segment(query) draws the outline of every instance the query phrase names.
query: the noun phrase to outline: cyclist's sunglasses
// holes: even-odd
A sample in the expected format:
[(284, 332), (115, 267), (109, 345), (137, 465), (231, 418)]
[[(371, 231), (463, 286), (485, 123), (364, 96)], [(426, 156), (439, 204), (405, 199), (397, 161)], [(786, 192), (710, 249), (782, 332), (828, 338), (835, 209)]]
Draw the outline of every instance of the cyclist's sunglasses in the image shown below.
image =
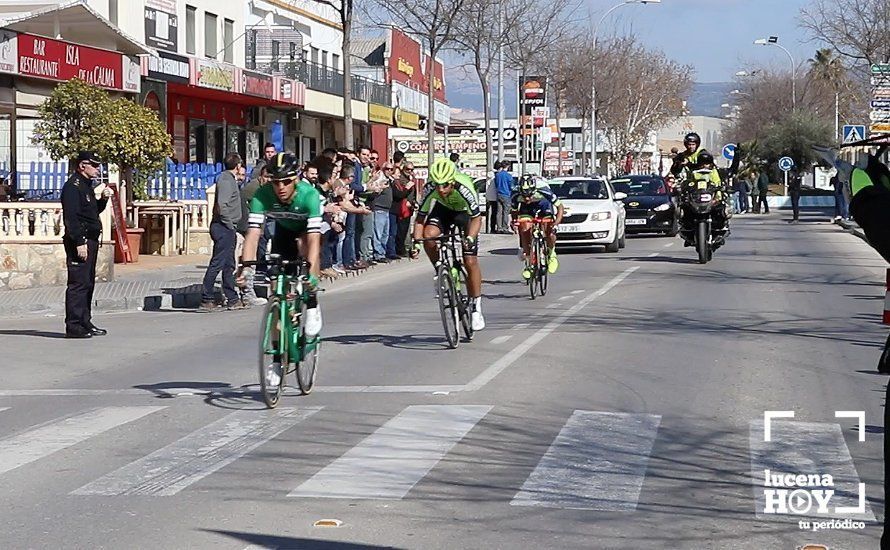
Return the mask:
[(452, 181), (436, 183), (436, 187), (439, 188), (445, 188), (453, 186), (455, 182), (455, 180), (450, 180)]
[(274, 180), (271, 182), (273, 186), (274, 185), (286, 186), (295, 183), (298, 179), (294, 177), (295, 178), (291, 178), (276, 180)]

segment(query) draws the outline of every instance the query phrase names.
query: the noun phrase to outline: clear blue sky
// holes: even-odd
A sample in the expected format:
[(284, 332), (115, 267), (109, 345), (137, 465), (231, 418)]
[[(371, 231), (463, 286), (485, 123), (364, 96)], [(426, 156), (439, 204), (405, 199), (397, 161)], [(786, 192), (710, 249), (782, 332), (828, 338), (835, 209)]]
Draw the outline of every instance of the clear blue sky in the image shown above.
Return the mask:
[[(659, 4), (640, 5), (630, 4), (614, 10), (600, 27), (599, 35), (600, 39), (613, 34), (635, 33), (647, 46), (661, 50), (674, 60), (694, 66), (696, 82), (730, 82), (737, 71), (751, 67), (764, 66), (788, 70), (791, 62), (782, 50), (773, 46), (754, 46), (753, 41), (760, 37), (779, 36), (779, 42), (791, 52), (799, 66), (813, 55), (818, 46), (799, 25), (799, 14), (801, 7), (808, 5), (810, 0), (664, 0)], [(465, 80), (458, 70), (452, 70), (448, 78), (449, 94), (453, 106), (475, 107), (471, 98), (476, 76), (469, 72)], [(591, 18), (597, 22), (604, 12), (621, 0), (588, 0), (578, 11), (578, 18), (592, 28)]]

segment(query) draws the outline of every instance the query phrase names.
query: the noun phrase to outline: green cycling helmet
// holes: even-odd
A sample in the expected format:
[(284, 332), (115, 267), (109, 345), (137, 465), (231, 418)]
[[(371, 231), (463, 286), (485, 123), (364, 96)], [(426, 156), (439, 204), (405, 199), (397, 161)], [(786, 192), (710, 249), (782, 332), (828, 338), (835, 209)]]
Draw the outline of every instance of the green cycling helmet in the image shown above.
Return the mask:
[(445, 158), (440, 158), (433, 163), (429, 170), (429, 178), (431, 182), (437, 185), (447, 184), (455, 180), (457, 173), (457, 169), (453, 162)]

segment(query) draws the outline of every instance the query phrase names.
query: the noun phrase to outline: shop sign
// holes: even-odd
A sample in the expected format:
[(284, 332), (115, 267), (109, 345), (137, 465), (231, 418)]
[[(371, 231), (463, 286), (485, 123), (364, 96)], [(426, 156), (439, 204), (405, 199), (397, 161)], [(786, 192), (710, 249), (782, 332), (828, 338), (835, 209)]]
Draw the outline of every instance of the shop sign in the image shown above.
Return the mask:
[(392, 88), (396, 104), (402, 109), (426, 116), (428, 108), (428, 100), (426, 95), (415, 89), (410, 88), (402, 84), (397, 83), (393, 83)]
[(434, 114), (436, 122), (445, 126), (450, 125), (450, 114), (451, 108), (447, 105), (443, 103), (436, 101), (434, 104), (435, 109)]
[(0, 30), (0, 72), (11, 73), (18, 73), (18, 50), (17, 33), (7, 30)]
[(203, 59), (191, 58), (192, 65), (194, 69), (192, 84), (201, 87), (230, 92), (236, 92), (235, 88), (236, 78), (236, 67), (230, 65)]
[(305, 97), (306, 89), (305, 84), (291, 79), (276, 76), (274, 86), (275, 95), (274, 99), (279, 102), (302, 106), (305, 105)]
[(141, 68), (138, 58), (122, 55), (122, 64), (123, 68), (122, 72), (123, 76), (123, 87), (124, 91), (129, 92), (136, 93), (140, 92), (141, 82)]
[(389, 125), (393, 126), (394, 113), (392, 108), (380, 105), (369, 103), (368, 106), (368, 116), (369, 122)]
[(160, 56), (143, 56), (143, 75), (153, 79), (184, 84), (189, 84), (190, 67), (189, 58), (163, 52), (159, 52)]
[(527, 115), (532, 115), (532, 110), (536, 107), (544, 107), (546, 104), (546, 77), (540, 76), (531, 76), (523, 78), (519, 85), (519, 92), (520, 102), (522, 106), (522, 114)]
[(241, 70), (241, 88), (240, 93), (253, 96), (271, 99), (274, 97), (274, 79), (272, 76), (245, 70)]
[(176, 0), (145, 0), (144, 16), (145, 43), (155, 48), (176, 52), (178, 48), (178, 18), (176, 14)]
[(73, 78), (79, 78), (91, 84), (108, 89), (127, 91), (138, 91), (138, 86), (135, 90), (126, 88), (124, 73), (128, 74), (128, 88), (133, 88), (130, 78), (132, 60), (119, 53), (27, 34), (19, 34), (17, 42), (19, 75), (63, 81), (67, 81)]
[(397, 127), (415, 130), (419, 128), (420, 119), (419, 115), (396, 108), (394, 112), (394, 116)]

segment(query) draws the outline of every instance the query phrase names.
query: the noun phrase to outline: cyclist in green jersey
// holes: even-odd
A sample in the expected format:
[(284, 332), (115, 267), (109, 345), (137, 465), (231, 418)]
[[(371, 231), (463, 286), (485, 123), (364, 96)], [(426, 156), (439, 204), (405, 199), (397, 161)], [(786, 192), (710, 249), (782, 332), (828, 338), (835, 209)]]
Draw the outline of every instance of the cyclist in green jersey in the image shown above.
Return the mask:
[[(317, 286), (320, 267), (321, 236), (320, 231), (322, 216), (320, 195), (312, 183), (304, 179), (298, 181), (300, 163), (293, 154), (280, 153), (267, 162), (266, 169), (271, 179), (270, 184), (260, 188), (251, 200), (249, 207), (248, 228), (243, 249), (243, 261), (253, 261), (257, 259), (257, 246), (264, 226), (266, 212), (292, 212), (308, 215), (307, 222), (297, 222), (290, 220), (276, 220), (275, 231), (270, 251), (286, 260), (298, 260), (302, 255), (309, 263), (309, 280), (313, 288)], [(315, 292), (311, 292), (305, 318), (305, 333), (312, 338), (321, 332), (322, 319)], [(239, 279), (251, 280), (247, 270), (253, 271), (253, 267), (243, 267)], [(319, 169), (319, 177), (325, 176), (321, 172), (326, 171), (329, 180), (331, 167), (322, 165)]]
[[(471, 323), (474, 331), (482, 330), (485, 326), (481, 305), (481, 290), (482, 276), (478, 261), (478, 236), (482, 226), (483, 219), (478, 204), (478, 196), (471, 178), (459, 172), (453, 162), (443, 157), (434, 162), (429, 171), (429, 180), (424, 190), (414, 229), (413, 236), (415, 240), (436, 238), (447, 232), (453, 227), (458, 227), (463, 237), (463, 260), (467, 270), (467, 288), (469, 296), (473, 299), (473, 310), (471, 314)], [(431, 262), (435, 265), (439, 259), (435, 241), (423, 241), (423, 247)], [(417, 243), (412, 257), (419, 255), (420, 243)]]

